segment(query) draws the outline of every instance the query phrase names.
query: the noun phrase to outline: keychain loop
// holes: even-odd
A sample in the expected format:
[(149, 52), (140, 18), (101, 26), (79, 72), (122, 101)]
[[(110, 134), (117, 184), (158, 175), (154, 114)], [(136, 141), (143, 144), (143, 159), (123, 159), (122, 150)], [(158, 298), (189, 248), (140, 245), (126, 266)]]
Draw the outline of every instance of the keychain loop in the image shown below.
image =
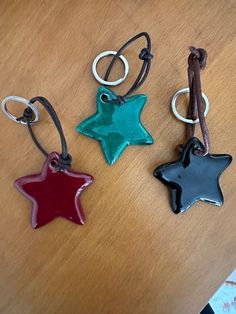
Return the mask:
[[(172, 111), (176, 118), (186, 123), (190, 124), (194, 124), (199, 123), (199, 118), (195, 119), (195, 120), (182, 117), (177, 111), (176, 107), (176, 103), (177, 99), (180, 95), (185, 94), (190, 92), (190, 89), (188, 88), (183, 88), (176, 92), (172, 99), (171, 104)], [(205, 107), (204, 116), (206, 117), (208, 113), (209, 109), (209, 103), (208, 98), (202, 91), (202, 96), (205, 103)]]
[[(49, 155), (45, 149), (41, 145), (33, 132), (32, 123), (38, 121), (39, 115), (39, 109), (33, 104), (37, 101), (41, 103), (41, 104), (48, 113), (53, 121), (53, 122), (56, 127), (60, 137), (61, 141), (62, 152), (59, 157), (58, 165), (54, 167), (59, 170), (62, 169), (69, 169), (71, 165), (72, 158), (70, 154), (68, 153), (66, 140), (64, 135), (60, 121), (53, 107), (47, 99), (41, 96), (34, 97), (30, 101), (21, 97), (15, 96), (7, 96), (2, 101), (2, 108), (5, 109), (4, 113), (8, 116), (15, 122), (20, 123), (27, 125), (30, 135), (34, 143), (41, 152), (47, 157)], [(14, 100), (23, 103), (27, 105), (27, 107), (24, 111), (22, 116), (18, 118), (9, 113), (6, 108), (6, 103), (10, 100)]]
[(111, 86), (115, 86), (121, 84), (126, 78), (128, 74), (129, 70), (129, 65), (127, 60), (123, 55), (119, 55), (119, 57), (123, 63), (124, 65), (124, 76), (121, 78), (115, 81), (110, 81), (104, 80), (98, 75), (96, 67), (97, 67), (97, 62), (98, 64), (99, 60), (107, 56), (111, 55), (115, 55), (118, 53), (115, 51), (103, 51), (105, 52), (101, 52), (94, 60), (92, 66), (92, 71), (94, 76), (97, 81), (103, 85)]
[[(209, 103), (207, 96), (202, 92), (201, 88), (201, 84), (200, 71), (205, 69), (207, 61), (207, 52), (202, 48), (189, 47), (190, 53), (188, 60), (188, 82), (189, 88), (183, 89), (177, 92), (174, 96), (172, 100), (172, 110), (176, 117), (181, 120), (187, 123), (186, 128), (187, 134), (187, 138), (189, 139), (194, 137), (196, 123), (199, 122), (204, 143), (203, 148), (197, 149), (194, 153), (199, 156), (204, 156), (208, 154), (210, 150), (210, 139), (209, 132), (206, 121), (205, 117), (208, 111)], [(185, 93), (189, 91), (189, 103), (188, 110), (187, 119), (180, 116), (176, 110), (176, 98), (181, 94)], [(203, 100), (205, 103), (205, 108), (204, 110)], [(182, 145), (177, 145), (181, 149)]]
[[(70, 168), (72, 159), (71, 155), (68, 153), (66, 140), (63, 131), (60, 121), (53, 107), (48, 100), (44, 97), (40, 96), (36, 96), (29, 101), (33, 103), (37, 101), (41, 103), (41, 104), (48, 113), (53, 121), (56, 127), (60, 137), (61, 141), (62, 152), (59, 156), (59, 168), (65, 169)], [(32, 138), (37, 147), (39, 148), (44, 155), (48, 156), (48, 154), (41, 146), (33, 133), (30, 123), (28, 123), (28, 128), (30, 132)]]
[(10, 96), (3, 98), (3, 99), (1, 103), (2, 110), (7, 116), (9, 118), (13, 121), (17, 123), (20, 123), (26, 125), (27, 123), (28, 122), (24, 120), (20, 120), (15, 116), (11, 113), (9, 111), (7, 107), (7, 102), (12, 101), (18, 102), (23, 104), (25, 105), (32, 110), (33, 114), (31, 118), (32, 119), (30, 122), (31, 124), (36, 122), (39, 120), (39, 116), (40, 116), (38, 108), (31, 102), (28, 100), (22, 97), (16, 96)]
[[(205, 69), (207, 61), (207, 51), (201, 48), (190, 47), (190, 54), (188, 58), (188, 79), (190, 91), (189, 102), (188, 117), (194, 120), (198, 116), (203, 139), (204, 145), (203, 149), (196, 150), (195, 154), (199, 156), (204, 156), (208, 154), (210, 149), (210, 137), (209, 132), (205, 118), (203, 104), (203, 99), (202, 95), (201, 84), (200, 71)], [(188, 124), (187, 127), (187, 133), (189, 138), (194, 137), (195, 130), (195, 126), (193, 123), (192, 125)]]
[[(146, 32), (141, 32), (133, 37), (124, 44), (117, 52), (114, 56), (109, 65), (104, 77), (104, 81), (107, 82), (111, 71), (113, 66), (115, 62), (121, 55), (121, 54), (128, 46), (141, 37), (145, 37), (147, 43), (147, 47), (143, 48), (140, 52), (139, 57), (143, 62), (143, 63), (140, 70), (138, 75), (135, 81), (128, 91), (123, 95), (118, 95), (117, 98), (113, 99), (107, 99), (106, 102), (109, 103), (115, 103), (124, 104), (126, 98), (127, 98), (143, 84), (147, 77), (149, 73), (151, 65), (151, 58), (152, 60), (153, 56), (151, 53), (151, 40), (149, 34)], [(107, 83), (103, 85), (108, 85)]]

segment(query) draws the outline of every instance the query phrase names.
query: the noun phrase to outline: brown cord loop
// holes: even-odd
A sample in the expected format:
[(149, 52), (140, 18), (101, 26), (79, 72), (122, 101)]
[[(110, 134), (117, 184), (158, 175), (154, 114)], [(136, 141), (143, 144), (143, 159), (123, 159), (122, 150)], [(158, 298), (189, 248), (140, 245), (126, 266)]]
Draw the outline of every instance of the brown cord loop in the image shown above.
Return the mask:
[[(55, 126), (56, 126), (58, 132), (61, 140), (62, 151), (60, 155), (59, 154), (59, 159), (58, 166), (55, 168), (62, 169), (69, 169), (71, 166), (72, 158), (67, 149), (67, 144), (62, 128), (59, 118), (53, 107), (50, 103), (46, 98), (41, 96), (38, 96), (31, 99), (29, 103), (33, 103), (37, 101), (41, 103), (41, 104), (48, 113), (53, 121)], [(42, 153), (45, 157), (48, 157), (48, 152), (42, 147), (34, 133), (33, 130), (31, 123), (32, 122), (34, 118), (34, 114), (32, 109), (28, 107), (24, 110), (22, 117), (17, 118), (17, 121), (23, 121), (27, 123), (28, 129), (31, 137), (33, 141), (36, 146)]]
[(140, 70), (138, 75), (135, 81), (128, 91), (123, 95), (119, 95), (114, 99), (107, 99), (106, 102), (109, 103), (118, 103), (122, 106), (125, 102), (126, 97), (127, 98), (143, 84), (147, 77), (149, 73), (151, 65), (151, 61), (153, 57), (151, 53), (151, 39), (148, 33), (146, 32), (141, 32), (133, 37), (122, 46), (117, 52), (114, 56), (110, 63), (106, 73), (105, 72), (104, 80), (107, 81), (113, 66), (115, 62), (119, 57), (121, 54), (128, 46), (141, 37), (145, 37), (147, 43), (147, 47), (142, 49), (139, 55), (139, 57), (143, 62), (143, 63)]
[[(204, 143), (204, 150), (196, 150), (195, 154), (199, 156), (203, 156), (209, 153), (210, 145), (209, 131), (208, 130), (204, 114), (204, 110), (202, 94), (201, 85), (200, 75), (200, 71), (203, 70), (206, 66), (207, 57), (207, 53), (204, 49), (200, 48), (190, 47), (190, 54), (188, 58), (188, 77), (190, 94), (189, 97), (189, 105), (187, 117), (193, 120), (199, 118), (200, 125), (203, 139)], [(194, 137), (195, 128), (195, 124), (187, 124), (187, 134), (188, 138)]]

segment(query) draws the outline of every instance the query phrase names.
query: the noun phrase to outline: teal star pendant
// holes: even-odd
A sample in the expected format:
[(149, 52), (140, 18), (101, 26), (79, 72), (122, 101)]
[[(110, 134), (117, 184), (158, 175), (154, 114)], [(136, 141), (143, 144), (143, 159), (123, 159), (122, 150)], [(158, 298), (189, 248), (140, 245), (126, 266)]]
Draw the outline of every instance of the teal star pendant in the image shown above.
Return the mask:
[(136, 95), (125, 99), (125, 103), (121, 105), (118, 103), (110, 103), (104, 101), (104, 97), (111, 99), (115, 99), (118, 97), (114, 92), (107, 88), (102, 86), (97, 90), (97, 112), (93, 115), (86, 119), (77, 126), (77, 131), (85, 135), (100, 141), (106, 159), (109, 165), (114, 164), (128, 145), (140, 145), (153, 144), (154, 141), (152, 137), (142, 124), (140, 120), (140, 115), (148, 97), (143, 94)]

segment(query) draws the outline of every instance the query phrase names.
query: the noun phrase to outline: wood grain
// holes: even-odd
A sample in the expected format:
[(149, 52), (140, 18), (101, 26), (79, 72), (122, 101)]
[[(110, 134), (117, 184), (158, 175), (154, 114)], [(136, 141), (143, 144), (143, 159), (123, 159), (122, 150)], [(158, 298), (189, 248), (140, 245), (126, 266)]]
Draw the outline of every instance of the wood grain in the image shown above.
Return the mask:
[[(221, 184), (225, 198), (225, 205), (221, 208), (199, 203), (185, 214), (177, 216), (171, 213), (169, 206), (169, 194), (165, 187), (152, 176), (153, 169), (159, 164), (176, 158), (175, 146), (184, 139), (184, 126), (174, 118), (170, 111), (169, 101), (175, 91), (187, 84), (186, 60), (188, 55), (187, 46), (194, 45), (207, 49), (209, 56), (208, 65), (202, 76), (203, 89), (210, 99), (210, 111), (207, 119), (212, 141), (212, 152), (235, 154), (236, 114), (235, 98), (236, 64), (236, 5), (234, 0), (182, 0), (178, 1), (130, 0), (64, 1), (0, 0), (0, 96), (17, 95), (29, 98), (38, 95), (46, 96), (54, 105), (62, 121), (70, 152), (73, 156), (73, 168), (93, 174), (95, 178), (94, 184), (85, 191), (82, 198), (87, 220), (86, 226), (81, 227), (59, 218), (41, 229), (33, 230), (30, 224), (30, 202), (20, 195), (13, 186), (13, 181), (21, 176), (39, 172), (44, 159), (32, 143), (25, 128), (10, 121), (2, 114), (0, 118), (1, 155), (1, 207), (0, 312), (6, 314), (51, 313), (108, 314), (197, 314), (217, 288), (236, 265), (235, 191), (236, 187), (236, 166), (234, 161), (221, 178)], [(148, 95), (149, 101), (142, 114), (142, 120), (155, 139), (155, 144), (150, 146), (129, 147), (115, 165), (110, 167), (106, 164), (99, 145), (96, 141), (77, 134), (74, 126), (96, 110), (95, 96), (98, 85), (91, 73), (91, 64), (94, 57), (103, 50), (116, 50), (130, 37), (143, 30), (148, 31), (152, 37), (154, 58), (150, 76), (139, 91)], [(49, 150), (59, 149), (59, 139), (47, 115), (41, 110), (41, 121), (35, 129), (40, 139)], [(131, 68), (128, 80), (115, 90), (122, 93), (127, 90), (137, 73), (137, 54), (144, 43), (140, 41), (126, 52)]]

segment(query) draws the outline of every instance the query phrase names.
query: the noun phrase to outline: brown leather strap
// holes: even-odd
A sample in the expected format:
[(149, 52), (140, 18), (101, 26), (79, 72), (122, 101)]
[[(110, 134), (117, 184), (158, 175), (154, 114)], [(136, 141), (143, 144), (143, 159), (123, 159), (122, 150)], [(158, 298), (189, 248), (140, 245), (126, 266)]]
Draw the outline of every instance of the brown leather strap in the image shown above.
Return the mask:
[[(204, 143), (204, 150), (197, 150), (195, 153), (200, 156), (204, 156), (209, 152), (210, 146), (210, 142), (209, 133), (206, 122), (204, 114), (204, 108), (202, 95), (200, 75), (200, 71), (205, 69), (207, 58), (207, 53), (204, 49), (200, 48), (196, 49), (195, 47), (190, 47), (190, 54), (188, 58), (188, 75), (189, 87), (190, 91), (188, 112), (187, 117), (193, 120), (199, 118), (200, 125), (203, 139)], [(187, 124), (187, 137), (189, 138), (194, 137), (195, 129), (195, 124)]]

